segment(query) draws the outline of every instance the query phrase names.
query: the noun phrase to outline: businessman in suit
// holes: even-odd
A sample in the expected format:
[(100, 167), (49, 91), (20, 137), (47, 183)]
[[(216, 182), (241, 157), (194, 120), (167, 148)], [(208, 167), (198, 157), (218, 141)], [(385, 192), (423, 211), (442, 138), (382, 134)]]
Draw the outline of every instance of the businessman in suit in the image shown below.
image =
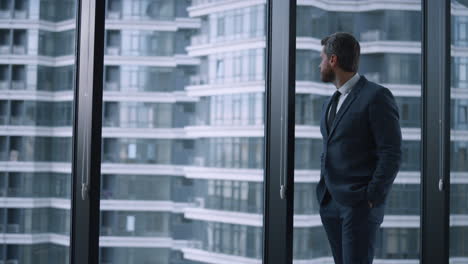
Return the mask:
[(345, 33), (335, 33), (321, 40), (322, 47), (320, 70), (322, 82), (333, 83), (336, 88), (334, 95), (323, 104), (320, 129), (323, 137), (323, 152), (321, 158), (321, 173), (316, 192), (320, 208), (320, 216), (328, 238), (336, 264), (372, 264), (376, 234), (383, 220), (386, 200), (400, 166), (401, 158), (401, 133), (398, 110), (393, 96), (389, 89), (370, 81), (357, 73), (360, 54), (360, 45), (352, 35)]

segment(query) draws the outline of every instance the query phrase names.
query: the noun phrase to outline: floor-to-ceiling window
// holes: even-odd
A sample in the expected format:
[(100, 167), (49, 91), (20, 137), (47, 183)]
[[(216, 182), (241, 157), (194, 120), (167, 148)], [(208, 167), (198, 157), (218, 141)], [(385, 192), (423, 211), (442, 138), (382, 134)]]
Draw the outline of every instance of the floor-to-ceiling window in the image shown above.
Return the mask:
[(457, 264), (468, 263), (468, 92), (468, 84), (467, 80), (468, 70), (468, 7), (465, 1), (459, 1), (451, 0), (451, 83), (450, 87), (451, 91), (451, 115), (450, 126), (451, 130), (450, 153), (450, 174), (451, 178), (450, 197), (450, 263)]
[[(263, 245), (264, 153), (265, 50), (267, 1), (255, 0), (106, 0), (106, 15), (103, 118), (100, 232), (100, 263), (169, 263), (173, 264), (230, 263), (261, 263)], [(70, 204), (75, 57), (75, 0), (0, 0), (0, 241), (0, 264), (50, 264), (69, 263)], [(397, 99), (403, 133), (403, 164), (387, 203), (386, 217), (378, 236), (377, 263), (418, 263), (419, 251), (420, 163), (421, 17), (419, 1), (334, 1), (297, 1), (295, 185), (294, 263), (332, 263), (331, 255), (318, 213), (315, 190), (320, 174), (321, 137), (319, 127), (322, 104), (335, 87), (320, 83), (319, 68), (320, 39), (335, 31), (351, 32), (361, 42), (362, 52), (360, 74), (389, 88)], [(468, 98), (466, 94), (468, 10), (462, 1), (452, 0), (451, 113), (451, 263), (468, 264), (467, 195), (467, 159)]]
[(69, 263), (69, 251), (72, 144), (72, 106), (74, 95), (75, 33), (75, 13), (77, 0), (5, 0), (0, 2), (0, 240), (0, 263), (17, 264), (58, 264)]
[(321, 83), (319, 65), (321, 60), (320, 53), (322, 49), (321, 39), (335, 32), (349, 32), (361, 43), (361, 55), (358, 73), (369, 80), (389, 88), (395, 97), (400, 113), (400, 121), (403, 137), (403, 158), (402, 165), (386, 203), (385, 219), (378, 233), (375, 255), (376, 261), (393, 261), (390, 263), (417, 263), (419, 258), (420, 170), (420, 139), (421, 115), (420, 111), (421, 81), (421, 2), (415, 1), (393, 3), (377, 1), (344, 1), (338, 6), (329, 1), (298, 1), (296, 23), (296, 112), (294, 225), (293, 256), (296, 263), (310, 263), (310, 261), (323, 261), (318, 263), (332, 263), (333, 261), (327, 238), (321, 223), (315, 189), (320, 177), (320, 159), (322, 151), (322, 136), (320, 132), (320, 125), (322, 105), (336, 90), (334, 85)]
[(180, 264), (223, 263), (261, 263), (263, 250), (262, 222), (263, 214), (264, 120), (266, 4), (241, 1), (241, 6), (230, 1), (146, 0), (107, 0), (106, 8), (102, 146), (100, 236), (100, 263), (136, 263)]

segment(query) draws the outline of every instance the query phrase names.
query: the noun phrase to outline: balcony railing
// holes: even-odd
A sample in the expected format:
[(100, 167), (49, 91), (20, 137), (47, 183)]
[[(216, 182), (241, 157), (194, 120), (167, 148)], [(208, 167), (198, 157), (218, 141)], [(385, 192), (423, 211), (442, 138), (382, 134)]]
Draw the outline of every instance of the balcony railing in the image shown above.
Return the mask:
[(378, 72), (370, 72), (366, 73), (366, 78), (371, 81), (373, 82), (380, 83), (381, 79), (380, 77), (380, 73)]
[(11, 11), (9, 10), (1, 10), (0, 13), (0, 19), (10, 19), (11, 17)]
[(8, 45), (4, 45), (0, 46), (0, 54), (10, 54), (11, 50), (10, 52), (10, 46)]
[(191, 42), (190, 40), (191, 45), (199, 45), (203, 44), (208, 43), (208, 35), (195, 35), (191, 37)]
[(21, 117), (11, 116), (10, 120), (10, 124), (16, 126), (18, 126), (22, 124), (22, 119)]
[(103, 126), (106, 127), (119, 127), (120, 125), (120, 123), (118, 119), (112, 119), (108, 118), (110, 119), (105, 118), (103, 122)]
[(105, 85), (105, 90), (108, 91), (119, 91), (119, 84), (116, 82), (106, 82)]
[(25, 10), (15, 10), (14, 13), (14, 18), (19, 19), (26, 19), (27, 17), (27, 11)]
[(0, 90), (8, 90), (9, 88), (9, 82), (7, 81), (0, 81)]
[(11, 197), (17, 197), (24, 196), (25, 194), (25, 193), (22, 188), (17, 188), (19, 187), (15, 188), (12, 187), (8, 188), (8, 196)]
[(208, 76), (206, 75), (192, 75), (194, 76), (190, 76), (190, 81), (189, 79), (190, 85), (201, 85), (208, 84)]
[(19, 161), (19, 151), (17, 150), (11, 150), (9, 154), (9, 161)]
[(384, 32), (380, 30), (368, 30), (370, 31), (362, 32), (361, 32), (360, 36), (360, 40), (366, 42), (384, 40), (385, 38), (385, 32)]
[(8, 156), (9, 156), (7, 151), (2, 151), (4, 152), (0, 152), (0, 161), (4, 161), (8, 160)]
[(14, 90), (25, 90), (26, 86), (26, 83), (23, 81), (12, 81), (12, 84), (11, 89)]
[(228, 1), (226, 0), (192, 0), (192, 6), (194, 6), (206, 4), (220, 2)]
[(7, 227), (7, 233), (19, 233), (20, 231), (20, 225), (18, 224), (8, 224)]
[(13, 54), (23, 55), (26, 54), (26, 48), (27, 47), (23, 46), (17, 45), (19, 46), (13, 46)]
[(120, 19), (121, 17), (121, 12), (119, 11), (107, 11), (107, 18), (110, 19)]
[(106, 50), (106, 54), (109, 55), (119, 55), (120, 53), (120, 47), (107, 47)]
[(113, 234), (112, 229), (113, 228), (109, 227), (101, 226), (100, 231), (101, 231), (101, 235), (104, 236), (111, 236)]

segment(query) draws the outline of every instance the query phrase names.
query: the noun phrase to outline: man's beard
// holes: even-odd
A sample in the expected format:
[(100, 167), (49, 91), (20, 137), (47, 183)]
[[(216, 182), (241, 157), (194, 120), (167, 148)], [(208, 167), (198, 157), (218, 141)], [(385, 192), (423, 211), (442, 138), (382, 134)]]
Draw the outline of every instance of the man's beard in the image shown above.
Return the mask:
[(321, 78), (322, 82), (327, 83), (333, 82), (335, 79), (335, 74), (333, 70), (329, 69), (328, 69), (323, 72), (321, 72)]

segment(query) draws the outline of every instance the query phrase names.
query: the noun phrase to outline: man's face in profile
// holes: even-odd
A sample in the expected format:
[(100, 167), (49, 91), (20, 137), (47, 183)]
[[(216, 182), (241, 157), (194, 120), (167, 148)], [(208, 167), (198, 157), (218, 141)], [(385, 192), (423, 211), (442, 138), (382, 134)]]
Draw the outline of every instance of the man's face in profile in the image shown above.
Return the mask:
[(329, 83), (334, 81), (335, 79), (335, 75), (334, 71), (333, 71), (326, 54), (323, 52), (323, 48), (320, 55), (321, 57), (321, 61), (320, 66), (319, 64), (320, 70), (321, 80), (326, 83)]

